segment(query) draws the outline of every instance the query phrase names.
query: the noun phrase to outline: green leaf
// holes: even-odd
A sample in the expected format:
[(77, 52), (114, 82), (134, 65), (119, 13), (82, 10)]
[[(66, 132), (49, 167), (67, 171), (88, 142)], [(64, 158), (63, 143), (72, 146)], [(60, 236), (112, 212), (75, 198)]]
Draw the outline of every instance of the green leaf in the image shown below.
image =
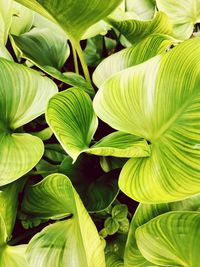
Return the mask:
[(8, 51), (5, 46), (7, 42), (9, 30), (11, 25), (12, 13), (12, 7), (13, 1), (11, 0), (0, 0), (0, 57), (2, 57), (12, 61), (13, 60), (12, 57)]
[(141, 20), (148, 20), (152, 18), (155, 12), (156, 6), (155, 0), (126, 0), (126, 7), (129, 12), (132, 11), (133, 11), (138, 15)]
[(0, 214), (5, 223), (6, 231), (8, 238), (10, 241), (15, 222), (18, 205), (18, 195), (24, 183), (24, 181), (25, 180), (21, 179), (17, 181), (8, 185), (4, 186), (0, 188)]
[(59, 0), (44, 0), (46, 1), (38, 0), (18, 0), (16, 1), (32, 9), (51, 20), (59, 24), (65, 31), (70, 37), (70, 39), (74, 39), (79, 41), (86, 30), (95, 23), (102, 19), (108, 15), (119, 5), (122, 0), (115, 0), (108, 2), (102, 2), (101, 0), (87, 1), (89, 0), (80, 1), (82, 0), (77, 0), (67, 4), (65, 0), (57, 1)]
[[(25, 259), (25, 253), (26, 245), (12, 246), (7, 245), (6, 242), (10, 239), (7, 234), (7, 230), (6, 227), (7, 227), (6, 223), (0, 213), (0, 266), (3, 267), (8, 267), (6, 266), (13, 267), (19, 267), (23, 266), (24, 267), (28, 267), (27, 263)], [(9, 231), (11, 230), (9, 229), (8, 229)]]
[(76, 189), (80, 196), (85, 206), (89, 212), (99, 212), (104, 210), (109, 207), (116, 198), (119, 192), (118, 183), (119, 171), (117, 170), (106, 173), (107, 174), (103, 173), (100, 167), (99, 160), (97, 157), (88, 156), (83, 154), (78, 158), (76, 162), (72, 165), (72, 159), (68, 157), (62, 163), (59, 171), (68, 176), (71, 180)]
[(97, 119), (94, 113), (91, 100), (88, 95), (84, 92), (75, 88), (71, 88), (54, 96), (49, 102), (47, 109), (46, 116), (47, 121), (49, 125), (52, 129), (57, 138), (67, 153), (72, 157), (75, 162), (80, 153), (87, 149), (95, 132), (97, 128)]
[(119, 222), (123, 221), (125, 218), (126, 220), (126, 218), (128, 214), (128, 209), (126, 205), (124, 204), (117, 204), (119, 205), (115, 205), (112, 210), (112, 217)]
[(62, 148), (60, 144), (47, 144), (45, 145), (45, 149), (44, 156), (46, 157), (52, 161), (56, 163), (59, 163), (63, 161), (66, 157), (67, 156), (65, 152)]
[(1, 267), (23, 267), (28, 267), (29, 266), (25, 258), (25, 252), (27, 245), (9, 246), (8, 245), (1, 251), (0, 256), (0, 261)]
[(31, 28), (33, 24), (34, 16), (34, 12), (31, 10), (16, 2), (13, 2), (13, 8), (12, 21), (10, 31), (11, 34), (16, 35), (20, 35), (29, 31)]
[(123, 261), (117, 254), (113, 253), (110, 253), (110, 252), (106, 254), (106, 266), (109, 267), (124, 267)]
[(166, 13), (168, 16), (172, 24), (175, 37), (180, 39), (182, 40), (190, 38), (193, 32), (194, 26), (195, 24), (200, 22), (200, 2), (197, 0), (184, 0), (180, 1), (166, 0), (158, 0), (156, 1), (157, 3), (158, 9)]
[(199, 194), (189, 198), (188, 198), (182, 201), (176, 202), (157, 204), (140, 204), (137, 209), (132, 220), (129, 232), (125, 250), (125, 257), (124, 255), (125, 263), (129, 266), (139, 266), (137, 265), (145, 266), (149, 266), (150, 263), (145, 259), (138, 248), (136, 241), (135, 234), (136, 229), (140, 226), (146, 223), (152, 219), (164, 213), (166, 213), (172, 211), (199, 211), (200, 209), (199, 204), (200, 196)]
[(137, 66), (129, 68), (114, 75), (103, 84), (97, 94), (94, 100), (94, 107), (97, 114), (102, 120), (109, 124), (112, 128), (138, 136), (143, 137), (151, 143), (151, 156), (146, 158), (132, 158), (125, 164), (122, 170), (119, 181), (120, 189), (132, 198), (141, 202), (152, 203), (177, 201), (198, 193), (200, 192), (199, 173), (200, 169), (199, 130), (199, 110), (198, 101), (200, 96), (199, 93), (199, 54), (200, 50), (199, 39), (195, 38), (187, 41), (174, 48), (166, 54), (157, 56), (150, 60)]
[(118, 230), (119, 228), (119, 224), (117, 220), (111, 217), (109, 217), (105, 220), (104, 225), (104, 226), (108, 234), (111, 235), (115, 234)]
[(67, 43), (67, 39), (63, 36), (56, 32), (52, 32), (51, 28), (33, 28), (33, 29), (19, 36), (11, 36), (14, 40), (15, 44), (21, 52), (23, 58), (29, 59), (32, 63), (38, 66), (45, 71), (50, 67), (60, 70), (63, 66), (70, 53), (68, 44)]
[(5, 185), (21, 177), (35, 166), (42, 156), (44, 151), (43, 144), (40, 139), (29, 134), (21, 133), (15, 133), (11, 134), (0, 134), (0, 148), (1, 152), (0, 163), (0, 172), (2, 173), (0, 181), (0, 186)]
[(153, 19), (149, 21), (131, 20), (121, 20), (123, 21), (117, 20), (113, 20), (112, 18), (108, 18), (107, 21), (115, 28), (126, 37), (127, 40), (131, 43), (137, 43), (143, 39), (151, 34), (156, 34), (154, 33), (161, 34), (165, 34), (170, 35), (172, 32), (172, 28), (169, 20), (166, 14), (160, 11), (161, 12), (157, 12), (157, 13)]
[(145, 157), (150, 155), (150, 150), (148, 145), (146, 141), (142, 139), (132, 135), (121, 132), (118, 131), (110, 134), (102, 139), (85, 151), (86, 152), (90, 154), (98, 155), (103, 156), (107, 156), (122, 157), (122, 158), (129, 157), (127, 158), (134, 157)]
[(83, 205), (78, 195), (74, 189), (69, 179), (65, 176), (61, 174), (54, 174), (47, 177), (42, 181), (36, 185), (32, 186), (27, 196), (29, 199), (23, 207), (33, 214), (42, 218), (61, 218), (65, 214), (71, 214), (71, 216), (67, 219), (48, 226), (32, 238), (28, 245), (27, 254), (27, 258), (30, 266), (36, 266), (40, 267), (47, 266), (51, 267), (68, 266), (91, 267), (95, 266), (100, 267), (105, 267), (103, 248), (101, 241), (95, 226)]
[(149, 261), (162, 266), (170, 265), (171, 266), (189, 266), (194, 267), (198, 266), (200, 259), (199, 251), (200, 241), (200, 233), (199, 229), (200, 225), (200, 212), (171, 212), (159, 216), (145, 224), (139, 227), (136, 231), (136, 237), (138, 246), (142, 253)]
[(152, 34), (137, 44), (129, 48), (124, 49), (108, 57), (100, 63), (96, 69), (93, 74), (93, 80), (96, 86), (100, 87), (104, 81), (112, 75), (122, 70), (132, 66), (137, 65), (155, 56), (166, 52), (169, 48), (175, 41), (170, 37), (166, 35), (156, 34)]
[(1, 186), (9, 183), (19, 178), (33, 168), (40, 159), (43, 153), (43, 142), (38, 138), (25, 133), (19, 133), (22, 129), (18, 129), (16, 134), (15, 130), (44, 113), (48, 101), (51, 96), (56, 93), (57, 89), (56, 85), (48, 79), (43, 77), (36, 72), (18, 64), (10, 62), (0, 58), (0, 93), (1, 97), (0, 104), (0, 113), (1, 117), (0, 126), (0, 149), (1, 153), (0, 162), (0, 170), (2, 174), (0, 181)]

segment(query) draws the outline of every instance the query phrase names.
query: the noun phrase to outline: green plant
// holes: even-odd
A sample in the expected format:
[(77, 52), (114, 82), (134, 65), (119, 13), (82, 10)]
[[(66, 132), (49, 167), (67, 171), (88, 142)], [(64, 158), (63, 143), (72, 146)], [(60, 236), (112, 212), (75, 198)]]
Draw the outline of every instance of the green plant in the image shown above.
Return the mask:
[(199, 91), (200, 77), (199, 0), (181, 1), (181, 3), (170, 0), (114, 0), (110, 1), (96, 0), (75, 0), (71, 1), (61, 0), (0, 0), (0, 179), (0, 267), (105, 267), (168, 266), (198, 267), (200, 259), (199, 252), (200, 222), (199, 201), (200, 185), (199, 179), (200, 167), (200, 95)]

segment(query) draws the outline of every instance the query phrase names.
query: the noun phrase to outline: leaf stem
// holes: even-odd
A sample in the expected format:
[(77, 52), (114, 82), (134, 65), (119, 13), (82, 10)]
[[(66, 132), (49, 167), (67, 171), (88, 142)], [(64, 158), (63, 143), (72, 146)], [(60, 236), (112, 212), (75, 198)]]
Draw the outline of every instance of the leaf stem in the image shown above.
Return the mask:
[(75, 71), (78, 75), (79, 73), (79, 68), (78, 64), (77, 55), (76, 51), (73, 45), (72, 46), (73, 57), (74, 63)]
[(80, 45), (80, 42), (73, 40), (71, 40), (71, 41), (73, 47), (76, 51), (80, 60), (81, 65), (84, 73), (84, 75), (87, 81), (91, 83), (90, 75), (89, 72), (85, 59), (82, 49)]

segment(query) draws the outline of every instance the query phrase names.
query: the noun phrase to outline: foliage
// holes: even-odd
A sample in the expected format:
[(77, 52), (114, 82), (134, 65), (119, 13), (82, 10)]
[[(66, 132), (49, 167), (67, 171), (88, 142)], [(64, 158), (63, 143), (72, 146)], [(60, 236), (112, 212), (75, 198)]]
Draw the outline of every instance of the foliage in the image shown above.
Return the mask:
[(198, 267), (200, 260), (199, 251), (200, 241), (200, 184), (199, 180), (200, 166), (200, 92), (200, 43), (199, 30), (200, 16), (199, 12), (200, 0), (177, 1), (167, 0), (114, 0), (110, 1), (96, 0), (53, 0), (0, 0), (0, 172), (0, 267), (111, 267), (168, 266)]

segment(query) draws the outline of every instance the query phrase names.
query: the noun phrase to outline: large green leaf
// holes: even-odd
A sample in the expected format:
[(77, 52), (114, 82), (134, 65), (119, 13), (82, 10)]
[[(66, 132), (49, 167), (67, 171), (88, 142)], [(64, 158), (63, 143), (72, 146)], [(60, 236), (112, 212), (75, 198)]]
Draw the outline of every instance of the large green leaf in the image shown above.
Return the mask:
[(111, 18), (108, 18), (107, 21), (121, 33), (125, 36), (130, 43), (137, 43), (143, 39), (144, 38), (151, 34), (156, 34), (154, 33), (161, 34), (169, 34), (169, 36), (172, 32), (172, 29), (171, 24), (166, 14), (161, 11), (156, 13), (155, 17), (151, 20), (147, 21), (133, 20), (115, 20)]
[(165, 266), (186, 266), (195, 267), (199, 265), (200, 257), (199, 251), (200, 243), (200, 233), (199, 229), (200, 225), (200, 212), (171, 212), (159, 216), (145, 224), (139, 227), (136, 231), (136, 237), (139, 248), (144, 256), (151, 262), (158, 265)]
[(31, 267), (59, 267), (63, 266), (70, 267), (74, 266), (79, 267), (104, 267), (105, 265), (103, 246), (95, 226), (83, 205), (78, 195), (74, 189), (69, 179), (65, 176), (61, 174), (54, 174), (47, 177), (41, 182), (33, 186), (32, 187), (27, 195), (28, 199), (24, 205), (29, 212), (41, 218), (62, 218), (63, 214), (69, 214), (72, 216), (65, 220), (53, 224), (45, 228), (33, 237), (28, 246), (27, 253), (27, 258)]
[(11, 25), (12, 13), (12, 7), (13, 1), (11, 0), (0, 0), (0, 56), (9, 60), (12, 60), (12, 58), (5, 46), (7, 41), (9, 30)]
[(16, 129), (20, 127), (34, 119), (43, 113), (44, 113), (49, 98), (57, 92), (57, 88), (55, 84), (48, 79), (43, 77), (36, 72), (18, 64), (10, 62), (0, 58), (0, 93), (1, 97), (0, 104), (0, 114), (1, 118), (0, 123), (0, 151), (1, 156), (0, 159), (0, 168), (1, 174), (0, 185), (4, 185), (13, 181), (19, 178), (33, 168), (40, 159), (43, 153), (43, 142), (38, 138), (25, 133), (19, 133), (23, 130)]
[(166, 13), (169, 17), (171, 22), (172, 22), (174, 33), (176, 38), (180, 38), (182, 40), (190, 38), (193, 32), (194, 26), (195, 24), (200, 22), (200, 4), (199, 0), (184, 0), (180, 1), (166, 0), (156, 0), (159, 11), (160, 10)]
[(146, 223), (152, 219), (160, 215), (161, 214), (166, 213), (172, 211), (199, 211), (200, 209), (199, 203), (200, 199), (200, 195), (197, 195), (182, 201), (169, 203), (155, 204), (140, 204), (137, 209), (133, 217), (130, 228), (129, 232), (126, 246), (124, 259), (127, 266), (149, 266), (150, 264), (143, 256), (138, 248), (136, 241), (135, 232), (138, 227)]
[(102, 85), (95, 98), (94, 103), (94, 107), (98, 116), (112, 127), (118, 130), (142, 137), (151, 142), (151, 156), (147, 158), (135, 159), (137, 158), (130, 159), (124, 166), (121, 173), (119, 183), (121, 189), (129, 196), (141, 202), (147, 202), (151, 203), (160, 202), (167, 202), (179, 200), (200, 192), (199, 174), (200, 168), (200, 153), (199, 146), (200, 138), (198, 133), (200, 129), (198, 122), (200, 115), (200, 111), (198, 103), (200, 96), (199, 92), (200, 76), (199, 59), (200, 45), (199, 38), (186, 41), (165, 54), (157, 56), (146, 62), (137, 66), (129, 68), (116, 74)]
[(56, 95), (50, 100), (47, 108), (46, 117), (48, 123), (52, 129), (57, 138), (65, 150), (73, 159), (75, 161), (79, 155), (83, 150), (87, 149), (95, 132), (97, 128), (97, 119), (94, 113), (91, 100), (89, 96), (86, 93), (75, 88), (72, 88), (60, 93)]
[(120, 52), (114, 54), (102, 61), (102, 63), (98, 65), (93, 75), (93, 80), (97, 87), (100, 87), (104, 81), (112, 75), (122, 70), (132, 66), (137, 65), (159, 54), (165, 53), (174, 42), (172, 38), (166, 35), (157, 34), (153, 34), (138, 43), (138, 44), (120, 51)]
[(84, 32), (91, 26), (108, 15), (119, 5), (122, 0), (115, 0), (108, 2), (103, 2), (100, 0), (96, 0), (92, 1), (86, 0), (83, 1), (79, 0), (72, 1), (62, 0), (61, 1), (57, 0), (18, 0), (16, 1), (34, 10), (44, 16), (58, 23), (67, 33), (70, 37), (72, 39), (80, 40)]

